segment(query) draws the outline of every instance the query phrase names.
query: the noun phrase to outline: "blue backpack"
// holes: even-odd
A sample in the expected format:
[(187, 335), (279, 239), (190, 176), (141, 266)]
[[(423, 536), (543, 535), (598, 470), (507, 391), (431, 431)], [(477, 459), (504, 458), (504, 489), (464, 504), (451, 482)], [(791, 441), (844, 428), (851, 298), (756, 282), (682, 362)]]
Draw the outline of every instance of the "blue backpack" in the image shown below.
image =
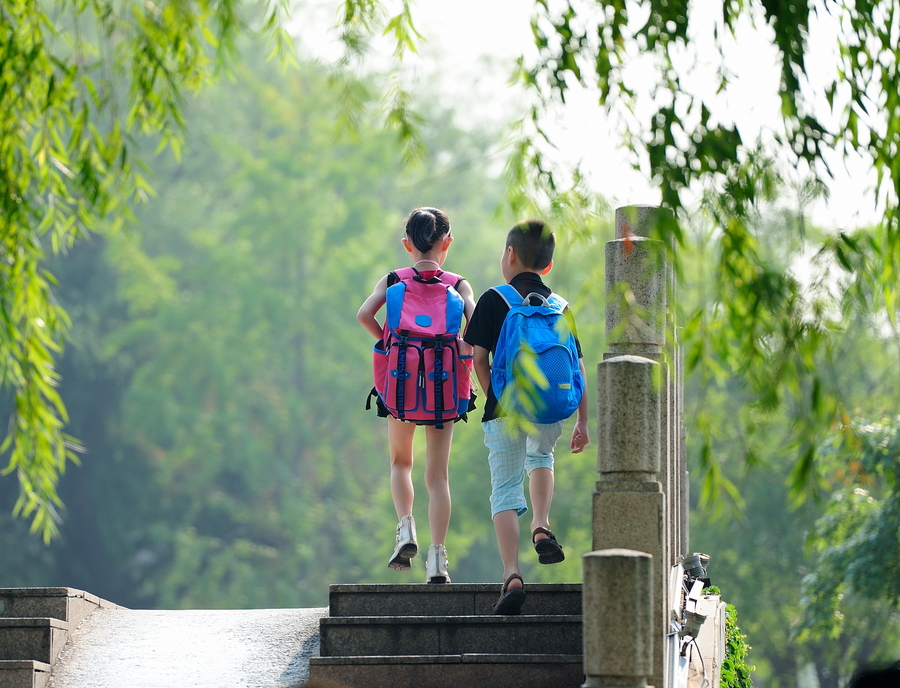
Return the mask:
[[(553, 423), (570, 417), (578, 407), (584, 392), (584, 381), (580, 368), (575, 337), (564, 314), (567, 302), (557, 294), (551, 294), (548, 299), (534, 292), (523, 299), (515, 288), (508, 284), (493, 288), (510, 308), (504, 320), (492, 361), (491, 387), (500, 405), (507, 414), (519, 414), (531, 422), (543, 424)], [(540, 299), (541, 305), (530, 305), (533, 298)]]

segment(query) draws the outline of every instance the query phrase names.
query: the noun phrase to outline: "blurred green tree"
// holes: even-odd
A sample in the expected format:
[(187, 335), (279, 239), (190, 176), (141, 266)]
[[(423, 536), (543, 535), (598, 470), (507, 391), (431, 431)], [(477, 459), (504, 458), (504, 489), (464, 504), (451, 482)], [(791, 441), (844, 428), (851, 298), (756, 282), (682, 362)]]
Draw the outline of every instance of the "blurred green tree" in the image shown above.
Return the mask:
[[(782, 488), (795, 480), (792, 458), (797, 437), (792, 414), (757, 406), (748, 390), (721, 365), (697, 367), (685, 388), (687, 434), (696, 438), (695, 425), (708, 423), (707, 441), (688, 443), (692, 470), (708, 460), (712, 466), (696, 498), (691, 517), (691, 547), (712, 554), (711, 576), (740, 611), (750, 643), (757, 682), (775, 688), (791, 688), (814, 672), (822, 686), (841, 686), (857, 667), (889, 657), (900, 634), (897, 610), (887, 589), (878, 590), (868, 598), (846, 587), (839, 604), (829, 586), (815, 588), (826, 594), (813, 598), (812, 581), (848, 583), (847, 572), (824, 549), (818, 557), (810, 545), (852, 550), (860, 519), (827, 514), (835, 509), (832, 493), (844, 494), (864, 487), (883, 497), (885, 489), (874, 490), (875, 466), (871, 476), (861, 468), (866, 448), (878, 443), (854, 423), (832, 429), (819, 453), (819, 471), (812, 498), (801, 502)], [(897, 357), (893, 331), (884, 315), (846, 307), (847, 326), (832, 333), (830, 347), (811, 352), (820, 379), (859, 417), (890, 413), (895, 407)], [(825, 285), (807, 284), (790, 263), (790, 249), (803, 251), (795, 205), (783, 196), (787, 208), (760, 203), (752, 215), (751, 232), (769, 271), (785, 273), (808, 296)], [(687, 250), (680, 294), (689, 309), (714, 310), (716, 252), (723, 249), (709, 237), (715, 226), (696, 215), (694, 224), (686, 229)], [(836, 293), (835, 312), (840, 312), (841, 302), (859, 298), (863, 285), (824, 281)], [(728, 486), (740, 510), (727, 510), (722, 500), (714, 500), (715, 482)], [(883, 534), (895, 533), (900, 522), (884, 510), (878, 523)], [(809, 606), (818, 599), (817, 624), (812, 622)], [(744, 427), (757, 428), (765, 421), (766, 432), (745, 432)], [(880, 579), (877, 568), (864, 571), (874, 581)], [(747, 470), (746, 456), (753, 456), (756, 470)], [(816, 227), (806, 227), (812, 239), (820, 234)], [(887, 557), (895, 556), (894, 547), (882, 550)], [(832, 613), (831, 625), (820, 623)], [(783, 193), (791, 191), (784, 185), (777, 186)], [(894, 574), (885, 569), (887, 581)]]
[[(4, 0), (0, 6), (0, 253), (0, 388), (11, 391), (14, 409), (0, 451), (10, 453), (3, 474), (16, 474), (20, 488), (13, 514), (31, 520), (31, 527), (47, 541), (58, 533), (58, 478), (79, 447), (64, 431), (68, 415), (57, 389), (55, 362), (70, 321), (50, 292), (55, 279), (41, 264), (46, 254), (63, 252), (109, 217), (118, 225), (129, 217), (128, 203), (151, 192), (138, 158), (134, 157), (134, 135), (159, 133), (161, 146), (180, 151), (185, 91), (198, 89), (216, 68), (225, 67), (233, 57), (235, 36), (245, 26), (237, 0), (167, 3), (117, 2), (23, 2)], [(273, 38), (282, 51), (288, 45), (281, 27), (287, 3), (267, 0), (254, 8), (260, 13), (259, 31)]]
[[(870, 626), (880, 617), (900, 625), (900, 570), (900, 482), (898, 472), (900, 465), (900, 419), (891, 417), (875, 423), (863, 423), (848, 429), (844, 436), (831, 442), (825, 451), (830, 457), (836, 485), (810, 535), (810, 543), (816, 555), (816, 565), (803, 580), (800, 618), (796, 629), (801, 638), (847, 639), (842, 645), (856, 655), (857, 665), (863, 665), (874, 659), (870, 656), (879, 646), (870, 642), (867, 635), (852, 632), (861, 624)], [(832, 671), (830, 681), (822, 681), (822, 685), (838, 685), (850, 675), (846, 672)], [(872, 612), (872, 604), (881, 606)]]

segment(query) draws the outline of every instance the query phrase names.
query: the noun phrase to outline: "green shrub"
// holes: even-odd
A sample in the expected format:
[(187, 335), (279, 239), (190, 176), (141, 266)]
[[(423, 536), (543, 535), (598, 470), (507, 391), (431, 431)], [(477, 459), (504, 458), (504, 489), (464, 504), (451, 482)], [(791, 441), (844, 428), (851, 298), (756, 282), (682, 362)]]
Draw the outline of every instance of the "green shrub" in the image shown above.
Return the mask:
[[(725, 636), (725, 655), (721, 670), (720, 683), (720, 688), (753, 688), (751, 674), (755, 669), (746, 659), (751, 646), (747, 644), (746, 637), (737, 625), (737, 612), (734, 606), (726, 603)], [(714, 586), (704, 589), (704, 594), (720, 594), (719, 588)]]

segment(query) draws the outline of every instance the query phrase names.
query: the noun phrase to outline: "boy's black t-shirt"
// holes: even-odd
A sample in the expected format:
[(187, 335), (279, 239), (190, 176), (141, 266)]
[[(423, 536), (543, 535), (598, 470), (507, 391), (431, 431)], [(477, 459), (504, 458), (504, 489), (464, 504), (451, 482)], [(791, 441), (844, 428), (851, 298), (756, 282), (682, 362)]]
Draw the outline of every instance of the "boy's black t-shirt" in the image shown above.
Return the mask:
[[(489, 289), (480, 296), (466, 330), (463, 340), (474, 346), (479, 346), (489, 351), (492, 357), (495, 351), (501, 329), (509, 308), (503, 298), (494, 289)], [(522, 272), (512, 278), (510, 284), (524, 297), (531, 293), (537, 293), (546, 298), (553, 292), (544, 284), (539, 274), (531, 272)], [(504, 415), (497, 402), (493, 389), (488, 389), (482, 423)], [(579, 358), (582, 354), (573, 316), (567, 307), (565, 313), (574, 334)]]

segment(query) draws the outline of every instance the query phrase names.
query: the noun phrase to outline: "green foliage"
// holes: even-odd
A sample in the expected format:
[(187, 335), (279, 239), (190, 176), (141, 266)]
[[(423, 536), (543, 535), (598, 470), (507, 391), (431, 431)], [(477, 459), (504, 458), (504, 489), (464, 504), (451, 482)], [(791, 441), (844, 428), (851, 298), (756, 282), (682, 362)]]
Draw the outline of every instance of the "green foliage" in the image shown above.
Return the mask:
[[(129, 218), (129, 203), (150, 193), (140, 160), (133, 156), (133, 134), (159, 132), (161, 144), (179, 152), (183, 119), (183, 91), (199, 87), (210, 72), (210, 47), (218, 65), (225, 65), (233, 52), (234, 36), (241, 24), (236, 0), (150, 4), (138, 2), (23, 2), (4, 0), (0, 9), (0, 223), (0, 387), (12, 392), (14, 410), (0, 450), (10, 453), (4, 474), (16, 473), (21, 490), (13, 513), (31, 520), (31, 527), (48, 541), (58, 533), (58, 479), (79, 448), (63, 430), (68, 416), (57, 389), (55, 362), (70, 322), (50, 293), (55, 278), (40, 265), (46, 254), (65, 251), (108, 217), (114, 218), (112, 230)], [(265, 31), (285, 42), (277, 21), (284, 11), (283, 4), (264, 4)]]
[[(726, 475), (733, 479), (745, 502), (741, 515), (713, 521), (708, 510), (696, 510), (691, 517), (691, 546), (713, 554), (709, 572), (716, 581), (728, 581), (729, 601), (741, 610), (742, 628), (753, 640), (754, 681), (775, 688), (794, 688), (800, 675), (812, 668), (823, 687), (841, 688), (855, 669), (880, 659), (890, 659), (900, 635), (897, 613), (886, 599), (868, 600), (846, 591), (840, 602), (840, 628), (828, 635), (821, 626), (800, 633), (807, 601), (806, 578), (840, 579), (846, 572), (808, 551), (807, 541), (825, 507), (812, 500), (794, 508), (780, 487), (789, 477), (789, 465), (776, 457), (780, 439), (777, 434), (759, 443), (760, 455), (769, 458), (766, 471), (744, 472), (737, 452), (729, 450), (730, 442), (720, 438), (714, 446)], [(709, 403), (719, 403), (737, 415), (738, 391), (733, 388), (730, 395), (710, 395)]]
[(394, 261), (400, 244), (389, 240), (384, 228), (399, 225), (400, 212), (385, 204), (391, 199), (400, 206), (394, 175), (398, 158), (393, 142), (367, 125), (364, 143), (335, 143), (332, 130), (339, 96), (314, 69), (283, 75), (251, 53), (251, 60), (235, 69), (235, 86), (217, 89), (192, 106), (192, 144), (181, 161), (159, 161), (159, 198), (139, 216), (152, 233), (111, 237), (107, 260), (117, 266), (131, 317), (107, 340), (114, 349), (135, 359), (134, 374), (122, 401), (124, 432), (152, 462), (162, 510), (147, 533), (159, 557), (144, 574), (145, 594), (161, 606), (192, 607), (310, 605), (323, 602), (320, 581), (350, 580), (375, 567), (364, 545), (388, 520), (371, 520), (369, 512), (385, 502), (383, 427), (360, 427), (363, 399), (370, 374), (364, 336), (351, 314), (375, 279), (373, 271)]
[[(593, 11), (576, 2), (554, 3), (537, 0), (533, 31), (540, 58), (526, 73), (526, 82), (546, 98), (563, 97), (576, 83), (597, 88), (603, 108), (630, 117), (625, 143), (633, 150), (646, 152), (652, 175), (660, 182), (665, 206), (681, 208), (681, 192), (696, 182), (720, 182), (746, 160), (747, 144), (734, 127), (710, 117), (715, 106), (686, 87), (686, 75), (675, 69), (674, 57), (697, 40), (690, 31), (692, 5), (686, 2), (653, 1), (648, 3), (603, 2)], [(891, 1), (837, 6), (822, 2), (761, 4), (722, 2), (723, 20), (712, 27), (721, 62), (719, 91), (727, 88), (730, 80), (721, 35), (734, 36), (740, 19), (756, 19), (754, 13), (761, 10), (781, 59), (780, 94), (784, 127), (777, 141), (798, 167), (802, 161), (811, 170), (819, 169), (825, 149), (841, 148), (869, 153), (882, 180), (890, 180), (889, 186), (881, 188), (886, 204), (885, 227), (895, 224), (900, 180), (891, 142), (900, 137), (900, 99), (896, 98), (898, 78), (896, 43), (891, 37), (898, 8)], [(841, 25), (837, 37), (838, 65), (826, 90), (838, 124), (827, 127), (813, 117), (809, 93), (803, 89), (808, 82), (807, 47), (811, 13), (831, 13)], [(627, 70), (632, 63), (650, 54), (655, 75), (650, 84), (639, 84)], [(633, 113), (641, 91), (657, 92), (656, 111), (642, 121)], [(882, 246), (886, 258), (896, 249), (896, 237), (890, 236)], [(882, 110), (876, 117), (871, 106), (876, 101)], [(844, 95), (849, 84), (851, 98)]]
[(719, 405), (699, 402), (695, 419), (703, 481), (700, 505), (709, 507), (725, 494), (738, 506), (741, 496), (722, 472), (714, 447), (725, 432), (741, 439), (740, 450), (748, 467), (764, 462), (759, 440), (781, 425), (785, 413), (791, 418), (790, 432), (774, 452), (794, 460), (789, 488), (797, 501), (815, 494), (821, 479), (815, 459), (817, 448), (835, 425), (847, 417), (850, 398), (831, 373), (841, 338), (849, 323), (840, 321), (840, 298), (830, 277), (835, 266), (819, 255), (824, 274), (811, 280), (791, 264), (808, 246), (802, 216), (770, 211), (771, 205), (784, 197), (786, 184), (768, 157), (759, 152), (751, 158), (757, 183), (753, 191), (756, 201), (747, 208), (736, 207), (731, 190), (707, 194), (703, 209), (685, 229), (679, 267), (682, 285), (687, 288), (678, 306), (682, 323), (686, 370), (703, 397), (719, 385), (738, 385), (743, 403), (735, 424), (714, 411)]
[(737, 611), (734, 605), (726, 604), (725, 631), (725, 655), (721, 669), (721, 680), (720, 685), (724, 688), (749, 688), (753, 685), (751, 674), (756, 668), (748, 663), (748, 655), (750, 648), (746, 641), (746, 637), (737, 624)]
[[(810, 533), (818, 533), (817, 521), (830, 506), (829, 493), (862, 487), (877, 497), (883, 496), (860, 468), (861, 445), (848, 426), (846, 437), (825, 441), (843, 426), (823, 428), (818, 446), (813, 497), (799, 503), (782, 486), (794, 484), (795, 414), (754, 406), (751, 391), (729, 367), (720, 364), (720, 353), (713, 349), (712, 364), (695, 369), (685, 385), (685, 417), (690, 440), (688, 444), (697, 508), (691, 513), (691, 547), (712, 554), (711, 574), (716, 581), (728, 581), (729, 601), (741, 610), (742, 627), (753, 640), (754, 680), (773, 688), (792, 688), (812, 670), (823, 688), (841, 688), (856, 667), (890, 657), (900, 632), (896, 614), (887, 598), (867, 599), (846, 589), (840, 603), (840, 625), (831, 636), (821, 627), (801, 632), (806, 601), (804, 579), (838, 580), (846, 574), (809, 550)], [(846, 325), (828, 330), (828, 349), (812, 353), (814, 368), (823, 385), (843, 400), (848, 416), (877, 417), (896, 408), (897, 350), (887, 317), (851, 307), (841, 316), (846, 300), (860, 298), (866, 287), (859, 284), (860, 296), (853, 296), (841, 279), (850, 275), (827, 252), (819, 254), (822, 282), (803, 281), (797, 288), (798, 312), (809, 320), (846, 317)], [(790, 197), (781, 197), (787, 208), (761, 203), (747, 221), (748, 237), (764, 264), (774, 272), (790, 263), (792, 254), (804, 245), (804, 236), (815, 239), (816, 228), (805, 226)], [(703, 320), (690, 326), (711, 322), (719, 247), (708, 234), (717, 230), (698, 217), (684, 230), (689, 248), (685, 253), (679, 295), (687, 311), (698, 310)], [(726, 487), (734, 497), (733, 508), (711, 498)], [(709, 441), (701, 444), (694, 424), (707, 423)], [(707, 459), (715, 468), (700, 479), (696, 466)], [(684, 340), (695, 346), (710, 345), (686, 332)], [(753, 456), (757, 470), (748, 470), (747, 456)], [(849, 535), (855, 521), (848, 521), (845, 534)], [(766, 347), (778, 345), (776, 340), (764, 342)], [(837, 446), (848, 450), (838, 457)], [(797, 279), (791, 272), (784, 279)]]
[[(725, 612), (725, 655), (721, 669), (720, 686), (727, 688), (749, 688), (753, 685), (751, 674), (756, 668), (747, 662), (748, 655), (751, 648), (746, 642), (746, 637), (737, 625), (737, 611), (734, 605), (726, 603)], [(717, 595), (722, 594), (718, 586), (712, 585), (703, 590), (703, 594), (711, 594)]]
[[(358, 125), (366, 110), (379, 112), (386, 129), (394, 132), (402, 148), (402, 159), (406, 169), (418, 169), (426, 159), (427, 149), (422, 129), (425, 119), (414, 109), (415, 101), (403, 83), (399, 67), (407, 53), (418, 53), (418, 45), (423, 39), (414, 26), (411, 0), (402, 0), (399, 11), (390, 17), (379, 0), (342, 0), (340, 5), (339, 36), (345, 51), (339, 62), (341, 69), (333, 75), (333, 81), (341, 87), (343, 108), (338, 114), (338, 130), (354, 135), (359, 135)], [(387, 76), (389, 87), (385, 89), (381, 104), (374, 109), (372, 100), (366, 97), (364, 85), (348, 68), (360, 69), (370, 52), (369, 37), (380, 33), (391, 38), (395, 67)]]
[(843, 435), (829, 443), (826, 452), (832, 463), (837, 489), (831, 493), (822, 515), (817, 521), (809, 543), (817, 553), (817, 565), (803, 580), (802, 617), (797, 630), (804, 637), (820, 635), (833, 638), (841, 634), (845, 620), (850, 615), (855, 600), (884, 601), (896, 609), (900, 604), (900, 495), (898, 471), (900, 464), (900, 419), (890, 418), (877, 423), (859, 423), (845, 429)]

